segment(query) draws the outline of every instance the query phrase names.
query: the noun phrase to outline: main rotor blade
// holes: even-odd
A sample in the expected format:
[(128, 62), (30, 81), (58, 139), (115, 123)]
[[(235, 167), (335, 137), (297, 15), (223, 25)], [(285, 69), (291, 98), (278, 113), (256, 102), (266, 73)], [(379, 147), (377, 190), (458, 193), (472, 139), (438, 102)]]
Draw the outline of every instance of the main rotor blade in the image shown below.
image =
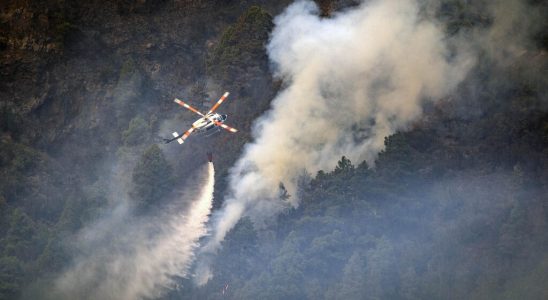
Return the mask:
[(196, 128), (194, 126), (192, 127), (184, 133), (179, 135), (177, 132), (173, 132), (173, 134), (174, 138), (170, 140), (166, 140), (167, 144), (168, 143), (174, 140), (177, 140), (179, 144), (183, 144), (186, 139)]
[(238, 130), (227, 125), (218, 121), (214, 120), (212, 120), (216, 125), (223, 128), (224, 129), (233, 133), (236, 133)]
[(209, 115), (210, 114), (216, 110), (223, 102), (228, 97), (229, 93), (230, 92), (225, 92), (223, 95), (217, 102), (210, 110), (207, 114)]
[(174, 102), (194, 112), (198, 114), (203, 117), (205, 115), (201, 113), (201, 112), (184, 102), (176, 98), (175, 100), (174, 98)]
[(184, 133), (182, 137), (182, 139), (183, 141), (187, 139), (190, 134), (195, 130), (195, 127), (192, 127)]

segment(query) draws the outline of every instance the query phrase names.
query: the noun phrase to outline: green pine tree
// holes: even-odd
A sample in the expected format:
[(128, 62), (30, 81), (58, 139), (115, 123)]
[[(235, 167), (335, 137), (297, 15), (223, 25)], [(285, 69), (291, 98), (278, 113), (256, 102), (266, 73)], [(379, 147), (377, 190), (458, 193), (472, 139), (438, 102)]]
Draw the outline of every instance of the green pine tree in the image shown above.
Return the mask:
[(133, 188), (131, 195), (135, 202), (138, 209), (145, 209), (153, 205), (160, 203), (170, 190), (173, 182), (172, 169), (166, 160), (162, 151), (157, 145), (152, 145), (144, 152), (133, 171)]

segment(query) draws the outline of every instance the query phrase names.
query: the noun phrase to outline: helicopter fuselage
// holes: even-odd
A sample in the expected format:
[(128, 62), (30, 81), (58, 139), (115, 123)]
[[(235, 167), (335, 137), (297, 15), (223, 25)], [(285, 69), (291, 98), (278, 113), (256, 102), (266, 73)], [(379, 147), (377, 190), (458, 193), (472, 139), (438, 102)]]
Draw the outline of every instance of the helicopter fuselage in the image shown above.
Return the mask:
[(204, 117), (200, 118), (191, 125), (198, 131), (208, 131), (218, 126), (215, 122), (216, 121), (220, 123), (225, 123), (223, 122), (227, 119), (227, 115), (223, 115), (216, 113), (212, 114), (209, 114)]

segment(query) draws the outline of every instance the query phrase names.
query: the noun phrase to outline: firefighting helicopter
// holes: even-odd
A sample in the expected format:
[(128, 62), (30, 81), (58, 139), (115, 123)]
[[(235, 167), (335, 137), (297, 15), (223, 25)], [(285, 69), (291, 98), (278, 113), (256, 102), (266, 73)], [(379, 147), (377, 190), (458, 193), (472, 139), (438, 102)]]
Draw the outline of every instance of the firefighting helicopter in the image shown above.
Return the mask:
[(212, 131), (215, 132), (213, 129), (219, 130), (219, 127), (235, 134), (238, 130), (229, 126), (223, 123), (227, 120), (227, 115), (225, 114), (214, 113), (217, 108), (225, 101), (229, 94), (229, 92), (225, 92), (223, 95), (209, 111), (205, 115), (196, 109), (184, 102), (176, 98), (174, 102), (180, 105), (201, 116), (202, 117), (195, 121), (187, 131), (182, 134), (176, 132), (172, 132), (173, 138), (169, 139), (164, 139), (165, 143), (169, 143), (175, 140), (177, 140), (179, 144), (183, 144), (190, 134), (194, 132), (199, 133), (207, 133)]

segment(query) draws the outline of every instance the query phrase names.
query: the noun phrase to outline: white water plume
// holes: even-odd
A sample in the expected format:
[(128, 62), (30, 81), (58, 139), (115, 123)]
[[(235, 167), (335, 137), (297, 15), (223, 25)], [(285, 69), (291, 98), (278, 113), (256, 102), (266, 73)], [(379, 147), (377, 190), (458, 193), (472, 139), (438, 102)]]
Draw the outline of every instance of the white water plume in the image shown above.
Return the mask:
[(57, 294), (54, 298), (71, 299), (147, 299), (161, 296), (167, 290), (176, 286), (176, 278), (187, 277), (190, 266), (194, 259), (194, 251), (198, 246), (199, 239), (208, 233), (206, 226), (212, 206), (214, 183), (214, 170), (213, 163), (209, 163), (207, 167), (207, 175), (195, 199), (190, 205), (185, 212), (166, 212), (164, 216), (153, 218), (144, 218), (127, 223), (127, 219), (116, 222), (120, 228), (110, 228), (118, 232), (115, 238), (96, 237), (86, 243), (94, 245), (94, 250), (91, 255), (77, 259), (75, 265), (56, 281)]

